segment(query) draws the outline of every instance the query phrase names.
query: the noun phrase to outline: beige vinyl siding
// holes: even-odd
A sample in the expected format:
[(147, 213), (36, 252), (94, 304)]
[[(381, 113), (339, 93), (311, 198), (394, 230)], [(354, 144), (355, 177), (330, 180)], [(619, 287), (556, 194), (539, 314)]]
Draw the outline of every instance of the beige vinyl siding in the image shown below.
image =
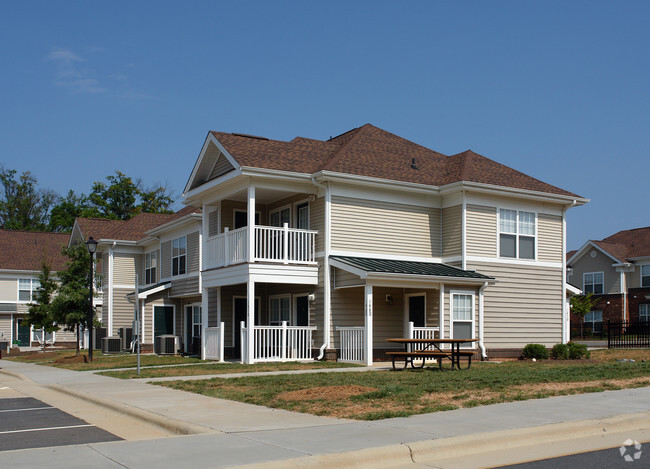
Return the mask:
[[(377, 287), (373, 287), (373, 348), (393, 348), (395, 346), (385, 341), (389, 338), (404, 337), (404, 300), (403, 289)], [(393, 305), (388, 304), (385, 299), (387, 294), (391, 294), (393, 301)], [(363, 301), (363, 289), (355, 289), (362, 298)]]
[(225, 326), (224, 341), (226, 347), (234, 347), (234, 342), (233, 338), (234, 336), (233, 322), (234, 312), (234, 305), (233, 296), (239, 296), (246, 297), (246, 284), (241, 284), (226, 287), (222, 287), (222, 320)]
[(185, 296), (190, 294), (194, 294), (199, 292), (199, 276), (192, 276), (192, 277), (176, 279), (172, 280), (172, 284), (169, 293), (169, 297)]
[(625, 273), (626, 288), (641, 288), (641, 265), (634, 265), (634, 271)]
[(485, 289), (484, 306), (485, 313), (484, 324), (485, 343), (487, 348), (521, 348), (529, 343), (541, 343), (549, 347), (561, 341), (562, 298), (563, 296), (562, 269), (525, 265), (486, 263), (471, 263), (468, 268), (496, 278), (498, 284), (489, 286)]
[(538, 238), (537, 242), (538, 248), (538, 260), (545, 262), (563, 262), (563, 257), (562, 244), (563, 240), (562, 229), (563, 225), (561, 216), (542, 214), (538, 214), (538, 228), (537, 226)]
[(187, 267), (187, 272), (190, 273), (199, 271), (199, 266), (200, 248), (199, 246), (200, 242), (200, 238), (198, 230), (197, 232), (189, 233), (187, 236), (187, 257), (186, 261)]
[[(208, 327), (218, 327), (219, 325), (217, 321), (217, 312), (218, 296), (216, 287), (207, 289), (208, 299)], [(223, 309), (221, 321), (223, 321)]]
[(212, 180), (235, 169), (225, 156), (222, 154), (220, 154), (213, 169), (212, 170), (207, 180)]
[(5, 341), (10, 342), (12, 335), (12, 320), (11, 322), (12, 314), (0, 314), (0, 341)]
[[(134, 316), (134, 304), (128, 301), (126, 297), (127, 293), (133, 293), (133, 289), (121, 289), (118, 288), (114, 289), (113, 310), (113, 330), (109, 332), (110, 335), (117, 336), (119, 328), (124, 327), (132, 327), (132, 324)], [(107, 319), (103, 323), (107, 326)]]
[(210, 210), (208, 214), (208, 236), (210, 237), (215, 236), (219, 234), (219, 212), (216, 208)]
[(17, 313), (21, 313), (24, 314), (28, 313), (29, 309), (29, 303), (18, 303), (17, 306)]
[[(113, 283), (116, 285), (134, 285), (135, 280), (136, 264), (135, 255), (131, 254), (115, 253), (113, 257)], [(140, 267), (140, 262), (138, 262), (138, 267)]]
[(332, 322), (331, 335), (335, 349), (340, 349), (340, 332), (336, 331), (336, 327), (357, 327), (364, 326), (364, 287), (358, 288), (348, 288), (337, 290), (333, 290), (331, 296), (331, 318)]
[(332, 250), (361, 251), (385, 254), (429, 257), (438, 256), (440, 251), (439, 226), (440, 217), (438, 209), (412, 206), (408, 205), (355, 199), (342, 197), (332, 197), (332, 216)]
[(57, 330), (55, 334), (56, 340), (56, 344), (59, 344), (63, 342), (69, 343), (76, 342), (76, 333), (72, 331), (64, 331), (62, 327), (58, 332)]
[(468, 256), (475, 256), (496, 258), (497, 254), (497, 212), (495, 207), (482, 206), (476, 205), (467, 205), (466, 210), (466, 251)]
[(358, 276), (344, 270), (337, 268), (333, 268), (333, 275), (332, 279), (335, 287), (345, 287), (365, 285), (365, 280), (360, 279)]
[(159, 260), (160, 280), (161, 279), (171, 278), (171, 241), (166, 241), (161, 243), (161, 246)]
[(457, 205), (442, 209), (442, 257), (456, 257), (462, 255), (462, 205)]
[[(615, 269), (612, 265), (615, 261), (601, 252), (600, 250), (593, 248), (587, 251), (579, 260), (572, 265), (572, 272), (568, 277), (568, 282), (582, 290), (584, 289), (584, 273), (597, 272), (603, 272), (603, 282), (604, 280), (603, 291), (604, 294), (616, 294), (621, 292), (620, 279), (620, 273), (615, 271)], [(595, 257), (591, 257), (591, 252), (595, 252)]]
[(16, 301), (18, 298), (18, 279), (0, 279), (0, 297), (1, 301)]
[(324, 196), (310, 202), (310, 229), (318, 231), (315, 241), (315, 252), (323, 252), (325, 248), (325, 200)]

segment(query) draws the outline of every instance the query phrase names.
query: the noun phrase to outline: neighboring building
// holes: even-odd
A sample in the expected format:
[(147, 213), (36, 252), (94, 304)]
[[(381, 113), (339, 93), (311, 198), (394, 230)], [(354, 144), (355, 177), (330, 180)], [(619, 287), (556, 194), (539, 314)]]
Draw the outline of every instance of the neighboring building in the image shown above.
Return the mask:
[(181, 337), (183, 353), (198, 353), (201, 329), (194, 324), (200, 323), (201, 295), (199, 285), (201, 226), (200, 210), (188, 207), (173, 214), (157, 214), (141, 213), (126, 221), (91, 218), (77, 218), (69, 241), (70, 245), (87, 241), (90, 236), (98, 242), (97, 256), (101, 265), (103, 305), (99, 317), (109, 336), (118, 336), (120, 328), (132, 328), (136, 306), (136, 277), (138, 290), (137, 306), (141, 319), (144, 350), (151, 350), (156, 335), (171, 334)]
[[(11, 230), (0, 230), (0, 340), (26, 347), (36, 343), (42, 331), (34, 331), (32, 327), (26, 325), (25, 318), (35, 294), (39, 287), (38, 278), (44, 261), (48, 263), (53, 273), (64, 269), (68, 258), (60, 252), (68, 242), (69, 234)], [(62, 345), (76, 343), (76, 334), (62, 330), (46, 336), (47, 341)]]
[[(650, 321), (650, 227), (621, 231), (599, 241), (593, 240), (588, 241), (578, 250), (567, 253), (568, 281), (579, 288), (585, 293), (593, 293), (597, 300), (592, 311), (585, 318), (585, 326), (597, 331), (609, 320), (635, 320)], [(571, 315), (572, 329), (580, 326), (580, 318)]]
[[(200, 330), (208, 331), (222, 323), (226, 348), (231, 357), (243, 352), (245, 362), (302, 358), (340, 358), (371, 363), (391, 348), (386, 338), (406, 336), (410, 322), (442, 337), (479, 338), (477, 353), (484, 357), (516, 356), (527, 343), (536, 342), (549, 346), (569, 340), (569, 324), (565, 285), (565, 213), (569, 208), (589, 202), (579, 196), (531, 177), (470, 151), (447, 157), (368, 124), (323, 142), (299, 137), (287, 142), (239, 134), (209, 132), (183, 193), (186, 204), (202, 209), (202, 225), (197, 224), (200, 281), (190, 301), (202, 301)], [(174, 255), (164, 255), (161, 231), (160, 276), (173, 282)], [(173, 288), (165, 287), (169, 299)]]

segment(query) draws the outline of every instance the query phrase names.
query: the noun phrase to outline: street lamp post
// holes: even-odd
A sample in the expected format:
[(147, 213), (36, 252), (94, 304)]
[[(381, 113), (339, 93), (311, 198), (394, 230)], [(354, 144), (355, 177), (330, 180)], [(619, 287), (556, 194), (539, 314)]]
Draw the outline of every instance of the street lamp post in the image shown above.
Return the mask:
[(98, 243), (91, 236), (85, 244), (90, 254), (90, 269), (89, 302), (88, 325), (89, 336), (88, 353), (88, 358), (90, 362), (92, 362), (93, 342), (93, 322), (94, 318), (93, 297), (93, 280), (94, 255), (96, 251)]

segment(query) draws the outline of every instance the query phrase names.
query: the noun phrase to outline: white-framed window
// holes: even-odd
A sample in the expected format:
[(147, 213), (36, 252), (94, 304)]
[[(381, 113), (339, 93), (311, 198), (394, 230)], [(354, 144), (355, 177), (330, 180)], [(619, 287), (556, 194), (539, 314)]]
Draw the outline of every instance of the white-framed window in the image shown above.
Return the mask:
[(650, 304), (640, 304), (639, 307), (639, 321), (644, 322), (650, 322)]
[(285, 295), (269, 296), (269, 325), (281, 325), (282, 321), (287, 321), (289, 326), (291, 323), (291, 295)]
[(202, 312), (200, 305), (192, 305), (187, 308), (191, 309), (192, 315), (192, 338), (201, 338)]
[(641, 265), (641, 286), (644, 287), (650, 287), (650, 264), (646, 265)]
[(38, 279), (26, 279), (18, 279), (18, 301), (24, 302), (28, 302), (33, 301), (34, 296), (40, 287), (40, 283)]
[(533, 212), (521, 211), (506, 209), (499, 209), (499, 249), (500, 257), (527, 259), (536, 259), (536, 214)]
[(589, 272), (583, 274), (583, 290), (585, 294), (592, 293), (596, 295), (603, 294), (604, 290), (604, 272)]
[(270, 212), (269, 217), (269, 222), (270, 226), (278, 227), (282, 227), (286, 223), (291, 226), (291, 206), (286, 206), (274, 210)]
[(310, 225), (310, 221), (309, 202), (303, 202), (296, 205), (296, 228), (301, 229), (308, 230)]
[(145, 254), (145, 284), (151, 284), (157, 282), (157, 251), (153, 251)]
[[(234, 229), (242, 228), (247, 226), (248, 222), (248, 216), (246, 210), (233, 209), (233, 223)], [(255, 216), (255, 225), (259, 225), (260, 223), (261, 212), (256, 211)]]
[(593, 329), (599, 330), (602, 324), (602, 310), (592, 310), (586, 314), (584, 320), (585, 326), (590, 327)]
[(186, 264), (187, 244), (187, 240), (185, 236), (172, 240), (172, 275), (181, 275), (186, 273)]
[(452, 334), (454, 339), (469, 339), (474, 338), (474, 293), (463, 291), (452, 291), (450, 300), (451, 302), (452, 324)]

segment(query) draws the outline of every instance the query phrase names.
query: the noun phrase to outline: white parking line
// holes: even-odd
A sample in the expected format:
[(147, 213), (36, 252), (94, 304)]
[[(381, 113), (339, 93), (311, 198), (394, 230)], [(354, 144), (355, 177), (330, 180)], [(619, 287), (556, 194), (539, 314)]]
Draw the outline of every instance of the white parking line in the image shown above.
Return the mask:
[(1, 387), (0, 390), (10, 389), (11, 388), (4, 386), (6, 387)]
[(31, 408), (15, 409), (10, 409), (0, 410), (0, 413), (7, 412), (11, 412), (30, 411), (34, 410), (51, 409), (55, 409), (55, 408), (51, 406), (48, 406), (44, 407)]
[(93, 427), (96, 425), (88, 424), (83, 425), (79, 425), (67, 426), (57, 427), (41, 428), (29, 429), (9, 431), (0, 431), (0, 435), (5, 434), (28, 432), (40, 431), (55, 430), (73, 428), (89, 427)]

